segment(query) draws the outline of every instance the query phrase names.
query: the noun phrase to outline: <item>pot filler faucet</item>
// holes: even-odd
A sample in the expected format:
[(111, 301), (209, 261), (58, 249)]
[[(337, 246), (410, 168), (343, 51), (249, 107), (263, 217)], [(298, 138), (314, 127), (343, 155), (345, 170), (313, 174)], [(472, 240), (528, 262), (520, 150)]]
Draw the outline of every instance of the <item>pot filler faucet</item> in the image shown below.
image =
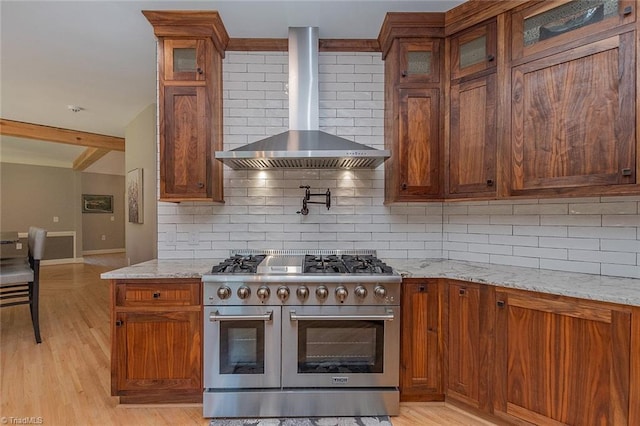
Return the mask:
[[(305, 194), (302, 200), (302, 209), (299, 211), (297, 211), (297, 214), (308, 215), (309, 211), (308, 208), (308, 204), (324, 204), (329, 211), (331, 204), (331, 193), (329, 189), (327, 189), (326, 193), (322, 193), (312, 194), (310, 190), (310, 185), (300, 185), (300, 188), (305, 188)], [(317, 201), (310, 201), (311, 196), (325, 196), (325, 202)]]

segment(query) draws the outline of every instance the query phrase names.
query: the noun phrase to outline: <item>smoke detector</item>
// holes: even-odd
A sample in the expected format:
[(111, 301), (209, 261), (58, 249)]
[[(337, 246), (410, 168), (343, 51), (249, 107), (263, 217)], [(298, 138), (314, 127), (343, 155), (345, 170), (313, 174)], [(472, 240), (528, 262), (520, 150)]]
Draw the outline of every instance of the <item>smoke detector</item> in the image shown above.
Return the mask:
[(81, 107), (76, 105), (67, 105), (67, 109), (75, 113), (76, 113), (83, 110), (85, 109)]

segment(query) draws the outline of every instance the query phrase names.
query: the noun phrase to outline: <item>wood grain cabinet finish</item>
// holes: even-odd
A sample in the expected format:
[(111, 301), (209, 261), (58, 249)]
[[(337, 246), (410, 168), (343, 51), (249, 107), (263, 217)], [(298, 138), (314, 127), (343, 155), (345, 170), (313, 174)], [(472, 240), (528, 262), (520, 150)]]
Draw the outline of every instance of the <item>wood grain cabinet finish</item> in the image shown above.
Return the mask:
[(442, 300), (439, 280), (405, 279), (402, 286), (401, 309), (401, 346), (400, 397), (401, 401), (440, 401), (444, 400), (442, 380), (442, 341), (440, 308)]
[(456, 400), (478, 409), (488, 412), (492, 412), (491, 386), (493, 371), (495, 296), (494, 287), (485, 285), (449, 280), (447, 284), (447, 301), (445, 313), (445, 381), (447, 398)]
[(493, 73), (467, 81), (452, 85), (450, 95), (450, 128), (447, 158), (448, 184), (448, 198), (484, 197), (494, 197), (496, 193), (497, 129), (496, 88), (496, 75)]
[(496, 292), (496, 354), (495, 413), (508, 420), (522, 420), (536, 424), (599, 425), (629, 425), (629, 395), (631, 323), (631, 310), (621, 306), (562, 297), (508, 290)]
[(201, 356), (202, 349), (201, 336), (202, 317), (201, 310), (201, 285), (198, 279), (188, 280), (156, 280), (112, 281), (112, 349), (111, 353), (112, 383), (112, 395), (119, 396), (121, 403), (143, 403), (198, 402), (202, 401)]
[(160, 171), (160, 200), (173, 202), (188, 201), (210, 201), (223, 202), (223, 165), (213, 158), (213, 152), (223, 149), (222, 72), (222, 61), (229, 38), (217, 11), (142, 11), (152, 25), (158, 40), (158, 56)]
[(544, 195), (567, 194), (585, 195), (613, 193), (626, 190), (636, 190), (636, 141), (635, 31), (631, 31), (603, 39), (516, 66), (512, 71), (511, 195)]

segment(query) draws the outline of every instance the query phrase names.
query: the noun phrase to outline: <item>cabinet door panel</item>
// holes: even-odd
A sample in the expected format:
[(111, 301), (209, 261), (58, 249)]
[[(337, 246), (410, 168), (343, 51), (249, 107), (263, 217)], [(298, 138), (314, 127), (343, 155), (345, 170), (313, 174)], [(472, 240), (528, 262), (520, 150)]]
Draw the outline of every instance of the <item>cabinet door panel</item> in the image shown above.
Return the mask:
[(119, 391), (152, 389), (197, 389), (201, 388), (200, 371), (201, 346), (200, 337), (201, 313), (197, 312), (183, 312), (115, 313), (118, 324), (115, 329), (118, 361), (117, 381)]
[(400, 74), (397, 78), (398, 83), (435, 83), (439, 81), (440, 73), (440, 40), (426, 40), (418, 38), (406, 38), (400, 40)]
[(401, 392), (401, 401), (442, 400), (441, 369), (439, 342), (439, 328), (438, 307), (439, 303), (438, 286), (436, 282), (431, 283), (422, 282), (403, 283), (402, 295), (401, 356), (400, 386)]
[(449, 193), (454, 194), (489, 195), (495, 194), (496, 138), (496, 78), (494, 74), (451, 86), (451, 127), (449, 149), (449, 170), (450, 184)]
[(165, 116), (163, 137), (161, 137), (161, 150), (162, 162), (161, 185), (162, 195), (169, 197), (175, 196), (179, 198), (206, 198), (210, 196), (210, 172), (211, 156), (209, 131), (210, 111), (205, 87), (193, 87), (169, 86), (164, 88), (164, 112)]
[(496, 67), (496, 52), (497, 48), (496, 31), (496, 24), (493, 20), (492, 22), (475, 27), (456, 35), (451, 38), (451, 79), (453, 80)]
[(399, 93), (400, 103), (399, 149), (400, 159), (400, 184), (399, 193), (403, 196), (414, 196), (437, 195), (440, 191), (439, 162), (439, 89), (400, 89)]
[(204, 40), (192, 39), (166, 39), (163, 41), (164, 53), (164, 80), (177, 80), (200, 81), (205, 80), (206, 72), (206, 44)]
[(541, 190), (635, 183), (635, 87), (633, 65), (635, 61), (633, 33), (627, 33), (516, 67), (513, 71), (512, 176), (512, 192), (516, 195), (536, 192)]
[(571, 301), (551, 300), (534, 296), (527, 297), (501, 294), (500, 298), (505, 304), (497, 313), (500, 333), (498, 337), (503, 353), (499, 360), (497, 377), (504, 377), (503, 388), (497, 392), (499, 405), (496, 409), (533, 423), (592, 424), (616, 425), (626, 423), (628, 413), (629, 369), (630, 313), (606, 308), (602, 309), (595, 303), (575, 303)]

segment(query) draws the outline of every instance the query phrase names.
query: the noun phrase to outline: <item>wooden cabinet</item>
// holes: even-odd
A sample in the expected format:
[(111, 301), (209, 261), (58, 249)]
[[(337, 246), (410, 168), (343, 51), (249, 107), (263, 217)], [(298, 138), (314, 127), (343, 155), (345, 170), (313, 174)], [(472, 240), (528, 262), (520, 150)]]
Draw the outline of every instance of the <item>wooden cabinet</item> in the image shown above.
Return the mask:
[(494, 411), (507, 420), (523, 420), (536, 424), (603, 425), (628, 425), (629, 397), (631, 322), (630, 310), (622, 306), (590, 301), (511, 290), (496, 292), (496, 375)]
[(385, 163), (385, 203), (442, 199), (443, 189), (443, 157), (442, 139), (443, 131), (442, 102), (443, 60), (442, 62), (444, 20), (441, 14), (410, 14), (388, 13), (378, 38), (385, 62), (385, 147), (391, 151), (391, 156)]
[(494, 287), (490, 286), (458, 281), (447, 281), (447, 300), (445, 314), (445, 381), (447, 398), (452, 398), (469, 406), (488, 412), (492, 412), (491, 388), (493, 372), (494, 348), (494, 334), (495, 296)]
[(447, 157), (449, 183), (447, 198), (485, 197), (492, 197), (496, 196), (497, 126), (496, 91), (496, 75), (493, 73), (467, 81), (458, 83), (451, 86), (450, 105), (450, 128)]
[(159, 128), (160, 160), (160, 200), (177, 202), (190, 200), (223, 201), (223, 165), (212, 157), (214, 151), (223, 149), (222, 130), (222, 60), (229, 38), (217, 12), (157, 11), (143, 11), (144, 15), (154, 27), (154, 32), (158, 39)]
[(451, 36), (448, 43), (450, 54), (449, 58), (451, 79), (449, 103), (449, 132), (446, 138), (446, 151), (445, 172), (447, 176), (446, 197), (451, 199), (468, 198), (492, 198), (496, 196), (497, 136), (497, 120), (496, 39), (496, 24), (494, 19)]
[(509, 163), (505, 170), (508, 196), (599, 195), (637, 193), (637, 95), (636, 76), (637, 31), (635, 21), (635, 2), (612, 0), (597, 3), (579, 0), (570, 2), (539, 3), (518, 8), (511, 13), (511, 130), (509, 150), (504, 157)]
[(444, 399), (442, 380), (442, 341), (440, 308), (442, 300), (441, 287), (438, 280), (412, 279), (404, 279), (402, 285), (401, 308), (401, 351), (400, 374), (400, 401), (440, 401)]
[(111, 378), (112, 395), (119, 396), (121, 403), (200, 402), (202, 398), (201, 359), (202, 348), (201, 337), (201, 285), (199, 279), (181, 280), (152, 280), (112, 281), (112, 302), (111, 319), (112, 325)]
[(495, 71), (496, 65), (497, 40), (496, 25), (495, 19), (488, 22), (460, 32), (450, 37), (450, 49), (451, 53), (450, 58), (451, 80), (455, 80), (467, 76), (477, 74), (483, 71)]

